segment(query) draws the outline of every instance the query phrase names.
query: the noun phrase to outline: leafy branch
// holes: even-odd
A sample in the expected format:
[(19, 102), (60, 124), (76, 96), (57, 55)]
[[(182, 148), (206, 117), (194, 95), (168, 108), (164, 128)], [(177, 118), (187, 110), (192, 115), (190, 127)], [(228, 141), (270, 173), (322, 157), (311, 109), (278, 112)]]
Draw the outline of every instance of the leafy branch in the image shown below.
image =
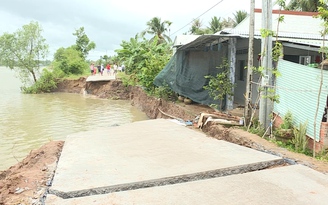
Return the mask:
[[(204, 86), (204, 90), (208, 90), (210, 97), (211, 97), (215, 100), (219, 100), (220, 102), (220, 111), (222, 108), (223, 101), (227, 95), (230, 100), (234, 93), (233, 94), (233, 89), (235, 86), (235, 84), (231, 82), (230, 77), (229, 79), (230, 73), (228, 60), (224, 58), (222, 63), (221, 65), (217, 67), (218, 71), (218, 73), (214, 76), (210, 75), (204, 76), (206, 79), (210, 79), (208, 85)], [(217, 104), (216, 106), (213, 107), (217, 107)]]

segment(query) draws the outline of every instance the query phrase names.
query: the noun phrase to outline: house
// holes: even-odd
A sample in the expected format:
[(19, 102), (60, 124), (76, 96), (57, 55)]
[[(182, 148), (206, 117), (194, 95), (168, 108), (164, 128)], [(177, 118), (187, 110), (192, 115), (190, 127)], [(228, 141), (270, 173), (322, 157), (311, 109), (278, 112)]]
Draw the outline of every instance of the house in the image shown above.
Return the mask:
[(193, 41), (201, 35), (178, 35), (180, 36), (176, 36), (174, 41), (173, 44), (173, 54), (175, 54), (178, 48), (184, 45)]
[[(308, 126), (307, 135), (313, 139), (314, 133), (314, 117), (318, 97), (320, 69), (316, 68), (322, 60), (319, 51), (324, 39), (328, 39), (321, 36), (320, 31), (323, 29), (321, 20), (317, 18), (312, 17), (318, 13), (308, 12), (286, 11), (272, 10), (272, 28), (275, 32), (279, 27), (277, 37), (273, 37), (273, 41), (278, 41), (282, 43), (283, 49), (283, 58), (278, 61), (278, 69), (282, 75), (275, 80), (270, 77), (271, 85), (275, 83), (276, 91), (280, 98), (280, 103), (273, 103), (273, 112), (281, 117), (288, 111), (291, 111), (297, 124), (308, 121)], [(159, 86), (166, 85), (179, 94), (189, 98), (198, 103), (210, 105), (217, 102), (212, 99), (203, 87), (209, 82), (203, 76), (210, 75), (215, 75), (217, 71), (216, 67), (220, 66), (224, 58), (228, 59), (230, 66), (230, 81), (236, 84), (232, 98), (226, 98), (225, 109), (230, 110), (237, 106), (245, 104), (245, 100), (247, 69), (248, 55), (249, 17), (232, 29), (225, 29), (215, 34), (198, 36), (192, 41), (183, 45), (178, 45), (176, 51), (170, 61), (155, 79), (154, 83)], [(319, 114), (316, 119), (317, 124), (315, 138), (321, 147), (323, 145), (328, 146), (328, 137), (323, 133), (320, 139), (319, 133), (323, 126), (321, 122), (322, 116), (326, 103), (328, 91), (328, 70), (323, 71), (324, 80), (319, 107)], [(262, 13), (261, 9), (255, 9), (254, 55), (253, 60), (255, 68), (261, 66), (261, 29)], [(251, 104), (256, 104), (259, 95), (258, 88), (262, 81), (259, 74), (253, 73), (252, 85)], [(282, 15), (284, 16), (284, 20), (277, 28), (278, 23), (277, 18)], [(324, 40), (327, 46), (328, 41)]]
[[(328, 70), (323, 70), (323, 84), (319, 101), (319, 112), (315, 121), (315, 116), (316, 112), (321, 73), (317, 66), (322, 62), (320, 49), (324, 44), (328, 46), (327, 35), (324, 39), (321, 35), (321, 30), (323, 30), (322, 21), (318, 18), (313, 18), (318, 14), (312, 12), (278, 11), (272, 11), (272, 28), (278, 31), (278, 35), (277, 40), (283, 44), (283, 58), (279, 60), (277, 69), (282, 76), (276, 78), (275, 87), (276, 93), (279, 97), (279, 103), (273, 103), (273, 110), (274, 114), (279, 115), (277, 122), (289, 111), (293, 114), (294, 122), (296, 126), (301, 123), (308, 122), (307, 132), (307, 136), (314, 140), (314, 135), (316, 135), (315, 139), (317, 143), (317, 149), (324, 147), (328, 147), (328, 139), (326, 127), (326, 123), (322, 121), (324, 109), (327, 103), (328, 87)], [(237, 34), (248, 36), (249, 20), (245, 19), (243, 22), (233, 29), (228, 31), (224, 31), (221, 33)], [(261, 26), (260, 22), (262, 18), (260, 9), (255, 9), (255, 38), (260, 38)], [(255, 40), (254, 53), (260, 53), (260, 48), (256, 45), (259, 40)], [(279, 15), (284, 15), (284, 20), (277, 28)], [(314, 122), (316, 122), (316, 134), (314, 134)], [(237, 92), (242, 92), (237, 88), (235, 94), (240, 94)]]

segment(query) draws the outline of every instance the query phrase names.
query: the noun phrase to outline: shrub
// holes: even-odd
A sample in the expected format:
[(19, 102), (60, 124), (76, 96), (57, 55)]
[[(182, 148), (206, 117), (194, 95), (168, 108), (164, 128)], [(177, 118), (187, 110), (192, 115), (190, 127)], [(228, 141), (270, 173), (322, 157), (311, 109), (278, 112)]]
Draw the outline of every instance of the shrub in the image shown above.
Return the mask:
[(88, 65), (81, 56), (81, 53), (71, 47), (67, 48), (62, 48), (58, 49), (54, 56), (54, 61), (53, 65), (55, 70), (60, 70), (66, 74), (64, 75), (68, 75), (72, 74), (76, 75), (84, 73), (84, 71), (88, 69)]
[(294, 136), (292, 140), (293, 145), (294, 143), (295, 149), (295, 150), (299, 152), (303, 152), (303, 154), (306, 150), (308, 142), (306, 135), (307, 129), (307, 122), (303, 123), (300, 123), (298, 127), (299, 128), (294, 128), (293, 131)]
[[(236, 85), (232, 83), (230, 79), (230, 75), (229, 64), (227, 59), (223, 58), (223, 62), (218, 68), (217, 66), (218, 72), (215, 76), (210, 75), (204, 76), (207, 79), (209, 79), (209, 83), (203, 87), (206, 90), (208, 90), (210, 97), (211, 97), (215, 100), (219, 100), (220, 102), (219, 110), (221, 110), (223, 106), (223, 101), (226, 97), (227, 96), (231, 98), (232, 95), (233, 97), (233, 89)], [(215, 105), (211, 105), (211, 107), (218, 107)]]
[(283, 129), (292, 129), (293, 127), (293, 119), (291, 111), (288, 111), (283, 118), (283, 124), (281, 124), (280, 128)]
[(22, 87), (22, 89), (23, 93), (28, 94), (47, 93), (53, 91), (56, 87), (57, 89), (57, 77), (54, 73), (49, 71), (46, 69), (44, 69), (41, 76), (32, 86), (28, 87)]
[(165, 100), (169, 100), (174, 101), (177, 99), (177, 94), (171, 90), (172, 89), (168, 86), (159, 86), (161, 87), (156, 87), (154, 91), (154, 95), (159, 98), (161, 98)]

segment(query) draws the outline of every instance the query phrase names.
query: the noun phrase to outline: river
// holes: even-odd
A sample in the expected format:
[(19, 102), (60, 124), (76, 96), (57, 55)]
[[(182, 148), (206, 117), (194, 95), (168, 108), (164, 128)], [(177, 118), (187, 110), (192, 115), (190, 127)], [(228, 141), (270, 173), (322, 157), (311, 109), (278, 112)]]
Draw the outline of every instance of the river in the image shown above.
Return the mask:
[(131, 105), (129, 101), (100, 99), (86, 95), (63, 93), (39, 94), (34, 95), (26, 94), (21, 94), (20, 89), (21, 83), (19, 79), (15, 77), (15, 73), (8, 68), (0, 67), (0, 150), (0, 170), (6, 169), (23, 159), (32, 150), (38, 148), (51, 140), (65, 140), (66, 136), (72, 133), (105, 127), (120, 125), (127, 123), (148, 119), (146, 115)]

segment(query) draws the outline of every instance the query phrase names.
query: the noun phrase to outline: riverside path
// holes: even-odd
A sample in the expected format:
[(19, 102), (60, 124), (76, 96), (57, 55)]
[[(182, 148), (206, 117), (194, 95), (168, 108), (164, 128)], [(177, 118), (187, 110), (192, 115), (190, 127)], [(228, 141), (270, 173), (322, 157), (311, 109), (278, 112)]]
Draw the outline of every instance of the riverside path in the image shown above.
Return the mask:
[(325, 204), (328, 200), (328, 176), (302, 165), (277, 166), (285, 163), (281, 157), (276, 156), (220, 140), (208, 137), (203, 133), (177, 124), (169, 120), (158, 119), (135, 122), (114, 127), (103, 128), (77, 133), (67, 136), (57, 167), (53, 181), (46, 199), (45, 204), (58, 204), (62, 205), (79, 204), (105, 204), (128, 205), (136, 204), (157, 205), (166, 205), (170, 204), (188, 205), (247, 204)]

